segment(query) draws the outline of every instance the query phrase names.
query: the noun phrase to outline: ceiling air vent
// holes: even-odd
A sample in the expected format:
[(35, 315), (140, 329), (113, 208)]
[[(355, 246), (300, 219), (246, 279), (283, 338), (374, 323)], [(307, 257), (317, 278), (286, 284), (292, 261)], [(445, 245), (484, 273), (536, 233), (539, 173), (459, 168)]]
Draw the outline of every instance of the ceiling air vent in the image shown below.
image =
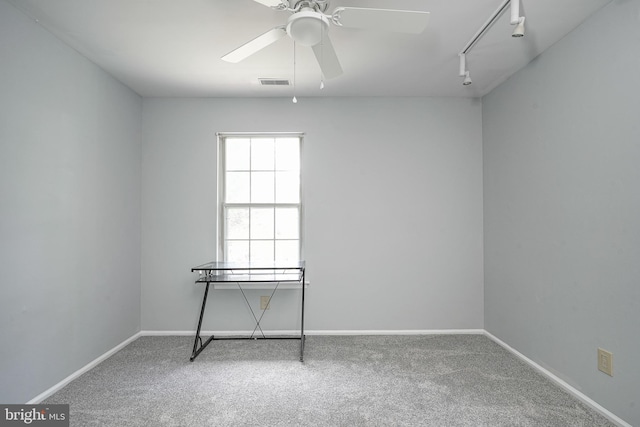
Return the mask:
[(289, 86), (290, 84), (289, 80), (284, 79), (264, 78), (259, 78), (260, 84), (264, 86)]

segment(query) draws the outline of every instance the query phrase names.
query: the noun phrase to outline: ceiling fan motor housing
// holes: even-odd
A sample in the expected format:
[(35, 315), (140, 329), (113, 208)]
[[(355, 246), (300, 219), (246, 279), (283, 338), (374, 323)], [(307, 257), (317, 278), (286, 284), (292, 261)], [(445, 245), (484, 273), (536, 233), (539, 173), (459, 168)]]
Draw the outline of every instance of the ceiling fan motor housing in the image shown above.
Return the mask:
[(304, 46), (315, 46), (322, 40), (323, 34), (326, 34), (329, 26), (329, 20), (325, 15), (310, 8), (304, 8), (289, 17), (286, 29), (288, 35), (296, 42)]

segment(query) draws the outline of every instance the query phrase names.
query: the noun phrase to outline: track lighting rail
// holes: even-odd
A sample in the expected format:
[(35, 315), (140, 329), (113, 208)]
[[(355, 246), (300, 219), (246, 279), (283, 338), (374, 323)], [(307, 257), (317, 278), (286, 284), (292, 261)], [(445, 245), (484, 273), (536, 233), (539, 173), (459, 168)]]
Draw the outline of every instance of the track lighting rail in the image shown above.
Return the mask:
[(511, 15), (510, 24), (516, 26), (516, 27), (512, 35), (514, 37), (520, 37), (524, 36), (524, 27), (525, 17), (520, 15), (520, 0), (504, 0), (501, 4), (486, 22), (479, 29), (459, 53), (460, 65), (459, 76), (464, 78), (463, 85), (467, 86), (471, 84), (471, 79), (466, 64), (466, 56), (476, 44), (492, 26), (502, 15), (509, 5), (511, 8)]

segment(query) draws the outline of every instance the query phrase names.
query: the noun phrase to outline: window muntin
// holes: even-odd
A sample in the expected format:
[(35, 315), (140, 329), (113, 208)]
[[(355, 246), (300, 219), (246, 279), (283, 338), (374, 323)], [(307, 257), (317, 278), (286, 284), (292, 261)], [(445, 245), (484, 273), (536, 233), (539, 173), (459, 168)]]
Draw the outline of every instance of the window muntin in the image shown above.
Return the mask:
[(302, 217), (300, 166), (302, 135), (298, 134), (294, 135), (219, 135), (220, 152), (220, 240), (219, 249), (221, 253), (220, 259), (233, 262), (284, 262), (300, 260), (302, 247), (301, 225)]

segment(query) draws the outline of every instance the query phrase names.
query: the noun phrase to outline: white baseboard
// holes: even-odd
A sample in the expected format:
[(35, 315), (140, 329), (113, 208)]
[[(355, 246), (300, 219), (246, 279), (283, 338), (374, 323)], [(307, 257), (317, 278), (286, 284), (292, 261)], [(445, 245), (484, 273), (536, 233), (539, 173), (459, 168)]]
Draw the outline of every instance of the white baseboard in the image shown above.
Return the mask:
[[(481, 335), (486, 332), (482, 329), (445, 329), (441, 330), (305, 330), (305, 335), (310, 336), (346, 336), (369, 335), (442, 335), (453, 334), (458, 335), (462, 334), (469, 335)], [(140, 331), (141, 336), (195, 336), (196, 330), (189, 331)], [(207, 336), (214, 335), (218, 336), (251, 335), (252, 331), (201, 331), (201, 336)], [(264, 331), (265, 335), (299, 335), (300, 329), (296, 330)]]
[(462, 334), (469, 335), (474, 335), (483, 334), (485, 330), (479, 329), (444, 329), (442, 330), (311, 330), (305, 331), (305, 335), (329, 336), (333, 335), (338, 336), (377, 335), (458, 335)]
[(579, 400), (605, 417), (612, 422), (621, 427), (632, 427), (632, 426), (584, 394), (532, 360), (522, 354), (487, 331), (485, 329), (484, 334), (489, 338), (545, 376), (551, 380), (563, 389)]
[[(191, 331), (186, 330), (178, 331), (164, 331), (148, 330), (144, 330), (140, 332), (140, 336), (195, 336), (195, 330)], [(208, 335), (211, 331), (201, 331), (201, 335)]]
[[(244, 330), (240, 330), (236, 331), (201, 331), (201, 337), (208, 337), (212, 335), (219, 336), (249, 336), (253, 333), (256, 337), (260, 335), (260, 331)], [(141, 336), (188, 336), (195, 337), (196, 331), (194, 330), (186, 330), (181, 331), (140, 331)], [(264, 331), (265, 336), (300, 335), (300, 329), (296, 330), (274, 330)]]
[(93, 368), (135, 340), (140, 336), (140, 333), (138, 332), (118, 345), (92, 361), (80, 369), (76, 371), (61, 381), (35, 397), (26, 403), (30, 405), (39, 403), (64, 387), (72, 381)]

